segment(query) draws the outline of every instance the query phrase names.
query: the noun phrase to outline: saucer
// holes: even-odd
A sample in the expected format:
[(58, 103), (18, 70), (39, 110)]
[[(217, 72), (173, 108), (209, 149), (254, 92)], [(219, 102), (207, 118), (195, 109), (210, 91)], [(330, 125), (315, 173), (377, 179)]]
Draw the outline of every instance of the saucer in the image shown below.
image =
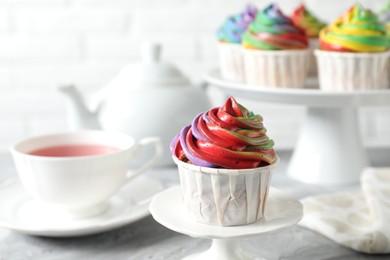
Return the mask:
[(16, 178), (0, 181), (0, 228), (5, 228), (22, 233), (34, 235), (53, 237), (63, 237), (87, 235), (94, 234), (120, 227), (136, 221), (148, 215), (149, 215), (149, 204), (153, 196), (157, 193), (163, 190), (163, 186), (157, 179), (144, 175), (133, 180), (127, 184), (111, 198), (109, 199), (107, 209), (101, 214), (87, 218), (81, 219), (68, 219), (55, 214), (51, 209), (46, 208), (25, 191), (20, 181)]
[(188, 235), (192, 237), (197, 237), (213, 239), (235, 239), (247, 237), (256, 236), (262, 233), (273, 232), (292, 226), (299, 222), (303, 216), (303, 206), (299, 201), (287, 193), (274, 187), (270, 187), (270, 191), (265, 211), (264, 217), (260, 220), (252, 224), (236, 226), (223, 226), (209, 225), (197, 222), (188, 214), (183, 203), (181, 195), (181, 188), (177, 186), (168, 189), (156, 195), (153, 199), (150, 205), (150, 211), (154, 219), (161, 224), (174, 231)]

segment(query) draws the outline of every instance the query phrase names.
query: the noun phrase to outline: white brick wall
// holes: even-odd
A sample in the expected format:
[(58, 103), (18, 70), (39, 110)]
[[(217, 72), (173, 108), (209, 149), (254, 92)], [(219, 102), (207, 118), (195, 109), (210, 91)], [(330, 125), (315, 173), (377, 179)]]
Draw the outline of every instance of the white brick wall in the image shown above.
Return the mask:
[(7, 60), (12, 62), (18, 60), (18, 64), (22, 64), (27, 61), (33, 59), (41, 61), (47, 59), (47, 60), (60, 59), (77, 59), (81, 57), (80, 46), (80, 41), (78, 37), (74, 36), (50, 35), (38, 35), (29, 32), (27, 33), (7, 34), (0, 36), (0, 56), (3, 60)]
[(30, 32), (47, 34), (52, 33), (58, 34), (67, 33), (90, 32), (110, 32), (123, 33), (127, 27), (128, 15), (127, 10), (99, 8), (91, 9), (84, 9), (71, 6), (66, 8), (58, 7), (54, 8), (50, 7), (17, 8), (14, 12), (14, 21), (16, 30), (26, 32)]
[[(0, 0), (0, 151), (7, 150), (10, 145), (24, 137), (63, 130), (66, 126), (65, 99), (57, 92), (57, 86), (66, 83), (75, 83), (88, 97), (110, 81), (125, 64), (137, 61), (140, 57), (138, 49), (141, 42), (149, 40), (161, 42), (164, 46), (164, 58), (179, 66), (195, 82), (200, 82), (203, 73), (217, 65), (217, 54), (214, 42), (215, 30), (225, 17), (243, 8), (246, 1), (202, 0)], [(268, 130), (277, 142), (279, 147), (293, 147), (304, 116), (304, 107), (270, 104), (260, 104), (253, 101), (239, 99), (250, 108), (263, 114), (267, 122)], [(361, 112), (361, 127), (365, 142), (369, 145), (390, 145), (390, 108), (364, 108)], [(356, 1), (351, 0), (335, 1), (308, 0), (304, 2), (322, 18), (329, 21), (335, 18)], [(302, 1), (298, 0), (278, 0), (283, 10), (289, 13)], [(214, 105), (220, 105), (225, 97), (220, 91), (212, 89), (207, 92), (213, 99)], [(366, 1), (361, 2), (377, 10), (387, 2), (386, 0)], [(269, 2), (256, 0), (255, 4), (261, 8)]]

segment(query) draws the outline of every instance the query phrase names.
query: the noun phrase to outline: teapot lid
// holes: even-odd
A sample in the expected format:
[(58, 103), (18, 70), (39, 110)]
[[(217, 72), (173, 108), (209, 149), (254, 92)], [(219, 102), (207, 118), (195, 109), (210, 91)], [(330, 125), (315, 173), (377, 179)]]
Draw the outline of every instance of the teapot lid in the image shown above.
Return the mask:
[(183, 75), (181, 71), (169, 63), (161, 60), (161, 45), (157, 43), (145, 42), (141, 47), (142, 61), (140, 80), (141, 85), (177, 85), (190, 84), (189, 80)]

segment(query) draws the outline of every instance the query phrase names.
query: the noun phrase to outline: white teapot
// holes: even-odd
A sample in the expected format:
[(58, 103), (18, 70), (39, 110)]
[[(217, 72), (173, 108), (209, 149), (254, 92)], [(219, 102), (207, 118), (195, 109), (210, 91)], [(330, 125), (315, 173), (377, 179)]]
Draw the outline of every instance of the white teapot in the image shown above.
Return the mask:
[[(91, 111), (88, 107), (80, 93), (74, 86), (64, 86), (60, 89), (68, 99), (68, 116), (71, 130), (88, 129), (98, 129), (113, 130), (125, 133), (133, 137), (137, 140), (150, 136), (157, 136), (161, 138), (164, 148), (164, 153), (158, 165), (163, 166), (173, 164), (169, 147), (170, 141), (185, 125), (190, 124), (192, 120), (198, 113), (206, 111), (210, 108), (210, 104), (204, 91), (198, 87), (192, 86), (190, 82), (178, 69), (167, 63), (160, 60), (161, 45), (148, 43), (142, 46), (142, 63), (135, 67), (128, 64), (99, 94), (103, 97), (95, 111)], [(141, 162), (147, 158), (140, 158)]]

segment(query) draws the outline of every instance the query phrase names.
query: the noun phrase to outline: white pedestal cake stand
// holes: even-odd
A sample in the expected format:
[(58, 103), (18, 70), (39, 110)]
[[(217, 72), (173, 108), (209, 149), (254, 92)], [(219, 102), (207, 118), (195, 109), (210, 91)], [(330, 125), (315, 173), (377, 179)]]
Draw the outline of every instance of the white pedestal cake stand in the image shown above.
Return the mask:
[(264, 218), (258, 222), (248, 225), (228, 227), (223, 227), (204, 224), (196, 222), (188, 215), (183, 204), (180, 187), (176, 186), (156, 195), (151, 202), (149, 209), (154, 219), (161, 224), (174, 231), (188, 235), (192, 237), (198, 237), (212, 239), (212, 245), (208, 250), (183, 258), (183, 260), (203, 260), (207, 259), (230, 260), (244, 260), (263, 259), (265, 258), (251, 256), (243, 252), (239, 246), (239, 238), (255, 236), (259, 235), (263, 233), (272, 232), (286, 228), (296, 224), (303, 217), (303, 208), (300, 202), (284, 192), (271, 187)]
[(364, 106), (390, 106), (390, 90), (376, 90), (341, 92), (327, 92), (319, 90), (314, 79), (309, 82), (307, 88), (299, 89), (267, 88), (226, 81), (222, 79), (218, 70), (213, 70), (205, 76), (206, 82), (222, 90), (227, 94), (258, 101), (294, 105), (303, 105), (307, 107), (306, 117), (287, 170), (289, 176), (303, 182), (319, 184), (344, 184), (358, 181), (363, 168), (369, 166), (369, 160), (361, 139), (358, 120), (358, 108)]

